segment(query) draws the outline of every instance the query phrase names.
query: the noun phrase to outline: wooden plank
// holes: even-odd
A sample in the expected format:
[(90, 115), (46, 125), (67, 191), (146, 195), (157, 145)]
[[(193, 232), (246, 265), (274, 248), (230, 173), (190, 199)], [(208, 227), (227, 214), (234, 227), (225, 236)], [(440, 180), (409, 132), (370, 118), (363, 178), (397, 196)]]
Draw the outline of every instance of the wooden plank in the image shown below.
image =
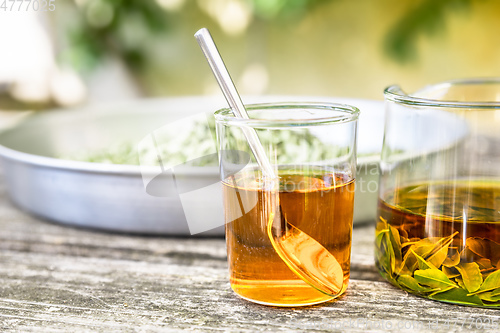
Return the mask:
[(406, 322), (416, 326), (418, 321), (425, 325), (438, 319), (444, 327), (444, 320), (457, 320), (469, 315), (476, 320), (499, 319), (498, 311), (448, 305), (423, 299), (410, 295), (383, 282), (352, 280), (347, 295), (325, 305), (300, 309), (281, 309), (257, 305), (238, 298), (229, 288), (226, 266), (218, 260), (195, 260), (188, 262), (167, 258), (161, 258), (150, 261), (84, 257), (13, 251), (2, 251), (0, 274), (0, 315), (2, 329), (33, 330), (59, 329), (64, 330), (85, 328), (110, 331), (134, 328), (149, 330), (164, 328), (198, 330), (202, 331), (223, 329), (248, 331), (261, 330), (277, 331), (294, 329), (303, 330), (309, 328), (326, 329), (350, 319), (353, 323), (357, 318), (359, 327), (350, 327), (354, 331), (363, 331), (363, 320), (371, 320), (372, 326), (379, 325), (382, 320), (390, 321), (393, 326)]
[(314, 307), (291, 309), (282, 309), (257, 305), (240, 299), (229, 288), (224, 239), (218, 238), (199, 239), (116, 235), (66, 227), (40, 221), (14, 208), (0, 190), (0, 330), (33, 331), (161, 331), (165, 330), (220, 331), (280, 331), (329, 330), (361, 332), (370, 329), (374, 331), (401, 331), (406, 324), (408, 329), (433, 332), (461, 330), (488, 320), (500, 320), (498, 311), (450, 305), (419, 298), (393, 287), (382, 280), (376, 271), (373, 260), (373, 226), (366, 226), (354, 229), (351, 280), (347, 294), (333, 302)]

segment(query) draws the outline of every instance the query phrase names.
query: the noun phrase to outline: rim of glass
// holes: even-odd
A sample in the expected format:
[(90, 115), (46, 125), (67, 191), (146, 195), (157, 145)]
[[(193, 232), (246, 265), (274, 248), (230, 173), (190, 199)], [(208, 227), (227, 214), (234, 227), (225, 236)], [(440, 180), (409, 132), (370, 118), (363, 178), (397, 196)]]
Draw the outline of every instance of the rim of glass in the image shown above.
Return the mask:
[[(360, 113), (359, 109), (353, 106), (345, 104), (322, 102), (277, 102), (275, 103), (267, 103), (249, 104), (245, 105), (246, 111), (284, 110), (305, 109), (312, 111), (316, 110), (327, 111), (335, 111), (336, 115), (328, 116), (312, 116), (311, 118), (289, 119), (271, 119), (255, 118), (245, 119), (235, 117), (230, 108), (224, 108), (215, 112), (214, 116), (217, 122), (229, 125), (251, 127), (257, 128), (264, 127), (300, 127), (351, 122), (357, 120)], [(338, 114), (339, 111), (343, 114)]]
[[(384, 95), (387, 100), (403, 104), (418, 106), (456, 108), (479, 108), (477, 109), (485, 108), (492, 109), (490, 108), (500, 109), (500, 102), (481, 102), (475, 101), (468, 102), (441, 100), (435, 100), (412, 96), (407, 94), (401, 89), (399, 85), (391, 85), (384, 90)], [(492, 78), (478, 78), (464, 79), (450, 80), (427, 86), (420, 90), (418, 92), (430, 91), (428, 90), (439, 89), (459, 85), (477, 85), (500, 84), (500, 77), (496, 77)]]

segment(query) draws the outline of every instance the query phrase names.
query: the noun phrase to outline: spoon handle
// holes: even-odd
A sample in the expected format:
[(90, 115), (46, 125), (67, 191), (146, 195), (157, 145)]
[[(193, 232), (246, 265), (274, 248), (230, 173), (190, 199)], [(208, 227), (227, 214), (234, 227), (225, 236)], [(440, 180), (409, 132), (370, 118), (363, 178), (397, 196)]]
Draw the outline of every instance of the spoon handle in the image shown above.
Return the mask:
[[(240, 97), (227, 69), (209, 32), (205, 27), (197, 31), (194, 35), (211, 68), (218, 83), (234, 115), (238, 118), (249, 119), (249, 116)], [(264, 174), (272, 179), (276, 179), (276, 175), (255, 130), (249, 127), (241, 127), (257, 162), (263, 171)]]

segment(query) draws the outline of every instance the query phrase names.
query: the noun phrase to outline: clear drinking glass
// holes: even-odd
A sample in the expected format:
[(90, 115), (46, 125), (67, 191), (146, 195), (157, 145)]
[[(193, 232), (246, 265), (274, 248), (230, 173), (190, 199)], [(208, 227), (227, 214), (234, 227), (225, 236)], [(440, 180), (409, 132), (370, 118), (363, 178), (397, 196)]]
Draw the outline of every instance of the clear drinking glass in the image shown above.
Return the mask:
[(411, 95), (406, 95), (397, 85), (385, 89), (386, 109), (386, 125), (381, 160), (381, 170), (378, 212), (379, 218), (376, 230), (376, 263), (381, 274), (394, 285), (415, 294), (440, 301), (482, 307), (500, 307), (500, 79), (493, 78), (445, 82), (427, 87)]
[[(352, 106), (324, 103), (276, 103), (247, 105), (250, 119), (235, 118), (229, 108), (215, 112), (223, 188), (227, 247), (231, 287), (241, 297), (257, 303), (280, 306), (296, 306), (316, 304), (330, 300), (340, 295), (346, 290), (349, 276), (355, 174), (356, 166), (356, 130), (359, 111)], [(255, 130), (279, 181), (276, 187), (270, 187), (255, 160), (244, 133), (250, 128)], [(315, 269), (320, 276), (323, 268), (326, 276), (335, 286), (326, 293), (322, 292), (316, 283), (303, 277)]]

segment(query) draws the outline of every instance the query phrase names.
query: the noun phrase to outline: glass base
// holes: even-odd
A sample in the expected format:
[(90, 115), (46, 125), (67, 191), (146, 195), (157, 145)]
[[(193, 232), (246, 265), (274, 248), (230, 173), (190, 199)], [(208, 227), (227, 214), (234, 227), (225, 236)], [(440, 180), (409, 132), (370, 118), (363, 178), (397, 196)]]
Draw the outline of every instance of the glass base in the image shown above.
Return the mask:
[(333, 300), (344, 293), (347, 288), (346, 282), (338, 295), (334, 297), (323, 293), (313, 288), (302, 281), (256, 281), (254, 280), (250, 281), (240, 280), (238, 281), (231, 281), (231, 287), (237, 295), (244, 299), (258, 304), (270, 306), (289, 307), (309, 306), (319, 304)]

